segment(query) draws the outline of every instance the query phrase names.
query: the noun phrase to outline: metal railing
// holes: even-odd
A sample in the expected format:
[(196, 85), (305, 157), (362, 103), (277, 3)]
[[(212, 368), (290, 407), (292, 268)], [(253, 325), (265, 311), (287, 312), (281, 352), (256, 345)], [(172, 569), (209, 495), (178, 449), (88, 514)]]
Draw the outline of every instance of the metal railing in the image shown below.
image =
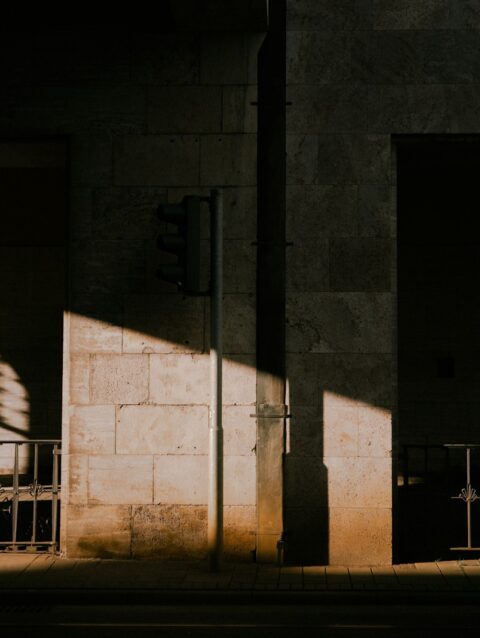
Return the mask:
[[(0, 475), (0, 507), (4, 524), (0, 531), (0, 551), (56, 551), (58, 543), (59, 502), (61, 489), (59, 480), (60, 470), (61, 440), (56, 439), (33, 439), (0, 441), (0, 454), (4, 446), (13, 446), (13, 457), (10, 472)], [(23, 446), (28, 446), (28, 471), (20, 473), (20, 451)], [(38, 511), (42, 507), (42, 514)], [(47, 507), (50, 500), (51, 506)]]
[(466, 506), (466, 525), (467, 545), (456, 547), (449, 548), (455, 551), (461, 550), (466, 551), (480, 551), (478, 544), (472, 547), (472, 513), (471, 509), (472, 503), (480, 498), (477, 493), (471, 482), (471, 467), (472, 463), (471, 454), (472, 449), (476, 449), (480, 448), (480, 444), (476, 443), (460, 444), (454, 443), (452, 444), (445, 444), (446, 449), (455, 449), (465, 451), (466, 455), (465, 459), (466, 479), (466, 484), (456, 496), (452, 496), (451, 499), (460, 500), (464, 502)]
[[(480, 455), (472, 453), (480, 448), (480, 444), (409, 444), (400, 446), (398, 469), (398, 535), (401, 561), (412, 562), (451, 557), (451, 551), (461, 552), (480, 551), (480, 543), (472, 543), (472, 539), (480, 538), (480, 509), (471, 505), (480, 498), (472, 484), (479, 475), (480, 467)], [(460, 506), (465, 502), (465, 510)], [(466, 515), (466, 528), (464, 521)]]

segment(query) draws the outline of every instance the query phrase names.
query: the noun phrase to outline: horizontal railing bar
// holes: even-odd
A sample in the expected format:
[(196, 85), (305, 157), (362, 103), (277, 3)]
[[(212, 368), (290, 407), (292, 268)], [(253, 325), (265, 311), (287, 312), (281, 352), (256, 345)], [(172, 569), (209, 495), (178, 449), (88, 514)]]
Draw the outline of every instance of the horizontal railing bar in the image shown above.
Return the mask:
[(0, 440), (0, 445), (7, 444), (16, 444), (20, 445), (31, 444), (60, 444), (62, 439), (30, 439), (28, 440)]
[(51, 541), (37, 541), (33, 542), (29, 541), (20, 541), (16, 540), (18, 541), (2, 541), (0, 542), (0, 546), (13, 546), (18, 545), (25, 546), (48, 545), (52, 545), (56, 544), (55, 542)]

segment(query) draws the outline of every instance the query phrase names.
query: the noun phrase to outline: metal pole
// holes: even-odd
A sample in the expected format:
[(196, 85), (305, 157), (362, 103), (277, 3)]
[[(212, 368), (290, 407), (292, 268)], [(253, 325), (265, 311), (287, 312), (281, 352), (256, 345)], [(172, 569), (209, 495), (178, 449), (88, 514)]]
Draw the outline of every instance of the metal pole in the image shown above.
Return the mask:
[(14, 546), (16, 545), (17, 541), (18, 513), (19, 501), (19, 443), (14, 443), (14, 458), (13, 481), (12, 514), (12, 541)]
[(471, 550), (471, 469), (470, 448), (467, 447), (466, 452), (467, 478), (467, 534), (467, 548)]
[(209, 483), (208, 506), (208, 545), (209, 565), (211, 571), (219, 571), (223, 546), (223, 442), (222, 419), (222, 326), (223, 322), (222, 313), (223, 291), (223, 199), (221, 190), (212, 190), (210, 202), (211, 216), (211, 324), (210, 347), (210, 401), (209, 424)]
[(33, 480), (31, 488), (31, 494), (33, 498), (33, 506), (32, 527), (32, 531), (31, 544), (35, 544), (36, 540), (37, 517), (38, 503), (38, 461), (39, 447), (36, 442), (34, 445), (34, 471)]
[(52, 552), (56, 552), (56, 547), (57, 541), (56, 537), (57, 533), (58, 501), (58, 465), (59, 467), (58, 458), (59, 454), (58, 449), (58, 445), (54, 443), (53, 450), (53, 458), (52, 481)]

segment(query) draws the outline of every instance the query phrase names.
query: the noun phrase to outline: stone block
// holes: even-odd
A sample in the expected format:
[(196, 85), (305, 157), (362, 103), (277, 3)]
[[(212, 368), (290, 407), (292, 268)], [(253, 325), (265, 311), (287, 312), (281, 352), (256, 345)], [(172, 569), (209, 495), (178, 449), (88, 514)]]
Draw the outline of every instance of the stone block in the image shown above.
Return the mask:
[(245, 561), (252, 560), (252, 553), (256, 547), (256, 508), (253, 506), (226, 506), (224, 509), (224, 552), (226, 556)]
[(344, 134), (342, 135), (319, 135), (318, 140), (319, 152), (317, 170), (314, 181), (320, 184), (389, 184), (391, 180), (391, 158), (390, 137), (385, 135), (360, 135)]
[(194, 185), (198, 184), (199, 165), (199, 150), (200, 142), (198, 137), (190, 135), (186, 136), (162, 135), (151, 136), (127, 135), (115, 141), (113, 149), (114, 175), (114, 184), (120, 186), (167, 186)]
[(400, 0), (396, 1), (388, 0), (374, 0), (372, 8), (373, 20), (373, 28), (379, 30), (388, 30), (445, 29), (451, 27), (450, 10), (450, 0), (424, 0), (420, 2), (413, 0)]
[(391, 186), (379, 185), (360, 185), (358, 192), (358, 234), (363, 237), (396, 237), (396, 232), (395, 199), (396, 192), (395, 188)]
[(328, 508), (312, 504), (307, 510), (294, 504), (286, 506), (284, 511), (285, 523), (289, 531), (288, 541), (286, 547), (286, 558), (290, 564), (304, 564), (304, 576), (308, 577), (308, 571), (314, 569), (325, 570), (321, 567), (306, 567), (310, 565), (325, 565), (329, 564), (328, 551)]
[(205, 133), (220, 132), (222, 127), (222, 89), (218, 86), (200, 86), (176, 86), (150, 87), (148, 95), (148, 111), (147, 116), (148, 132), (153, 134), (164, 133), (168, 134), (179, 133)]
[(428, 36), (428, 32), (403, 31), (378, 31), (358, 32), (351, 40), (349, 50), (351, 57), (351, 73), (357, 82), (376, 85), (383, 84), (397, 85), (422, 83), (423, 75), (424, 59), (422, 59), (421, 40)]
[(72, 185), (76, 187), (81, 186), (103, 186), (111, 182), (112, 176), (112, 145), (111, 141), (101, 136), (92, 134), (71, 135), (70, 148), (70, 177)]
[[(388, 354), (327, 354), (317, 355), (316, 362), (312, 364), (313, 372), (316, 376), (319, 401), (324, 411), (357, 405), (369, 405), (391, 409), (392, 393), (392, 375), (393, 367), (392, 356)], [(295, 381), (290, 379), (290, 388)]]
[(157, 504), (153, 505), (134, 506), (132, 513), (132, 554), (134, 558), (169, 559), (204, 558), (207, 550), (207, 511), (206, 506), (165, 505)]
[(248, 84), (248, 51), (246, 37), (243, 33), (203, 33), (201, 44), (201, 73), (200, 78), (201, 84), (212, 84), (216, 85), (231, 84)]
[(87, 504), (88, 500), (88, 456), (77, 454), (70, 454), (66, 455), (62, 454), (63, 461), (68, 467), (68, 483), (64, 482), (62, 476), (62, 485), (68, 485), (68, 494), (62, 493), (62, 501), (73, 504)]
[(121, 303), (113, 303), (112, 300), (126, 293), (136, 292), (143, 289), (146, 275), (145, 270), (145, 243), (141, 240), (122, 241), (94, 240), (92, 241), (81, 241), (70, 245), (72, 289), (72, 310), (80, 314), (87, 313), (98, 317), (102, 313), (109, 317), (122, 311)]
[(358, 450), (359, 456), (388, 457), (392, 455), (392, 418), (391, 411), (384, 409), (371, 406), (366, 406), (358, 408)]
[(356, 457), (359, 453), (359, 421), (358, 408), (354, 406), (344, 406), (333, 405), (327, 402), (324, 407), (324, 414), (323, 437), (324, 445), (323, 452), (325, 457)]
[(294, 85), (288, 88), (288, 99), (293, 105), (287, 108), (287, 129), (289, 133), (322, 133), (361, 132), (367, 130), (367, 114), (368, 92), (366, 86), (351, 84), (333, 84), (329, 85)]
[(350, 46), (349, 33), (345, 31), (293, 31), (287, 32), (287, 85), (302, 84), (337, 84), (348, 83), (351, 79)]
[(153, 503), (153, 456), (149, 455), (96, 455), (89, 456), (88, 479), (88, 496), (89, 504), (127, 505)]
[[(223, 350), (225, 354), (255, 354), (256, 350), (256, 307), (254, 294), (226, 294), (224, 297), (223, 310), (224, 314), (223, 339)], [(209, 334), (206, 341), (209, 342)]]
[(238, 187), (226, 188), (223, 190), (224, 200), (224, 240), (237, 239), (248, 239), (252, 242), (256, 237), (257, 196), (257, 188), (253, 187)]
[(149, 364), (147, 355), (92, 355), (91, 360), (90, 396), (92, 404), (126, 404), (131, 403), (136, 404), (146, 401), (148, 397), (148, 386)]
[(287, 154), (287, 163), (286, 167), (287, 175), (287, 185), (292, 184), (312, 184), (316, 181), (318, 173), (318, 137), (314, 135), (310, 135), (288, 134), (286, 142)]
[(287, 29), (297, 31), (345, 31), (371, 28), (370, 4), (368, 0), (345, 0), (341, 3), (331, 0), (298, 0), (288, 3), (287, 12)]
[(209, 401), (209, 355), (188, 355), (184, 354), (172, 355), (154, 355), (150, 356), (150, 400), (158, 404), (180, 405), (184, 404), (189, 405), (200, 404), (207, 405)]
[(132, 48), (132, 80), (140, 84), (179, 85), (192, 85), (198, 83), (200, 76), (199, 62), (200, 58), (200, 39), (198, 34), (177, 33), (167, 34), (160, 33), (150, 34), (141, 33), (133, 35)]
[(392, 478), (392, 464), (390, 458), (356, 457), (325, 457), (324, 462), (327, 469), (328, 481), (328, 505), (333, 508), (391, 508)]
[(109, 115), (124, 116), (125, 122), (129, 120), (144, 119), (146, 100), (145, 88), (126, 83), (116, 84), (110, 82), (93, 85), (88, 85), (69, 87), (67, 95), (72, 116), (79, 126), (83, 127), (93, 118), (104, 117)]
[(162, 505), (206, 505), (208, 501), (208, 457), (203, 455), (176, 455), (169, 455), (155, 456), (154, 473), (154, 503)]
[(255, 505), (256, 501), (256, 456), (253, 455), (249, 456), (224, 456), (224, 501), (225, 505)]
[(251, 416), (254, 411), (251, 406), (225, 406), (223, 407), (224, 453), (226, 455), (254, 455), (256, 442), (256, 421)]
[(201, 137), (200, 172), (200, 184), (205, 185), (228, 186), (230, 185), (247, 186), (256, 184), (256, 168), (257, 156), (256, 135), (248, 133), (240, 134), (206, 135)]
[(131, 533), (130, 506), (101, 505), (89, 506), (71, 504), (63, 511), (66, 518), (66, 554), (68, 558), (130, 558)]
[(116, 429), (116, 454), (191, 454), (208, 454), (208, 410), (206, 406), (144, 406), (121, 406), (117, 408)]
[(257, 100), (257, 87), (244, 85), (238, 86), (227, 86), (222, 87), (222, 130), (226, 133), (255, 133), (257, 130), (257, 107), (255, 103)]
[(85, 186), (70, 188), (69, 197), (69, 216), (70, 226), (69, 233), (71, 238), (75, 240), (89, 238), (92, 233), (92, 188)]
[(174, 293), (159, 295), (134, 295), (126, 297), (124, 311), (123, 351), (129, 353), (153, 353), (202, 352), (204, 348), (204, 316), (205, 300), (201, 297), (189, 297)]
[(224, 405), (251, 405), (255, 404), (256, 398), (256, 367), (254, 355), (229, 355), (223, 362), (223, 401)]
[[(209, 403), (209, 355), (151, 355), (150, 368), (150, 400), (157, 404), (176, 405), (201, 404), (205, 405)], [(223, 370), (223, 389), (224, 405), (248, 405), (255, 403), (256, 370), (253, 355), (231, 355), (224, 359)], [(126, 403), (125, 400), (118, 403)]]
[(461, 29), (477, 29), (480, 23), (480, 8), (476, 0), (464, 0), (463, 2), (459, 3), (454, 0), (450, 0), (450, 13), (453, 27)]
[(92, 317), (83, 316), (75, 313), (71, 313), (70, 328), (70, 351), (73, 353), (99, 353), (103, 352), (116, 353), (120, 353), (122, 349), (122, 335), (121, 318), (119, 317), (111, 322)]
[(254, 293), (256, 289), (256, 246), (252, 245), (252, 241), (242, 240), (226, 240), (224, 244), (224, 293)]
[[(155, 503), (166, 504), (195, 505), (208, 504), (208, 456), (195, 455), (164, 455), (155, 457), (154, 499)], [(224, 460), (224, 505), (254, 505), (256, 484), (255, 477), (255, 466), (256, 460), (254, 456), (226, 456)]]
[(305, 353), (303, 352), (332, 353), (339, 352), (387, 353), (392, 351), (393, 308), (391, 295), (387, 293), (321, 293), (291, 293), (287, 301), (287, 348), (289, 352)]
[(392, 561), (392, 513), (390, 509), (376, 508), (354, 508), (332, 507), (329, 511), (329, 564), (334, 565), (390, 565)]
[(306, 510), (326, 506), (329, 502), (328, 494), (329, 482), (328, 473), (322, 458), (310, 456), (298, 457), (291, 454), (287, 454), (284, 460), (284, 501), (287, 507), (300, 507)]
[(368, 129), (372, 133), (380, 134), (391, 133), (446, 133), (450, 132), (452, 112), (449, 108), (447, 97), (449, 87), (442, 85), (425, 85), (391, 86), (382, 85), (369, 87), (369, 101), (368, 105), (369, 119)]
[(113, 405), (99, 406), (78, 406), (70, 408), (69, 435), (69, 450), (70, 454), (113, 454), (115, 451), (115, 408)]
[(69, 399), (71, 404), (88, 404), (90, 401), (90, 356), (87, 354), (77, 354), (71, 356), (70, 360), (69, 377)]
[(309, 238), (305, 237), (294, 243), (288, 249), (286, 256), (286, 284), (287, 290), (294, 292), (316, 291), (329, 291), (329, 242), (325, 239), (313, 237)]
[(303, 406), (295, 405), (290, 409), (291, 417), (287, 423), (286, 438), (286, 453), (297, 457), (302, 456), (311, 456), (322, 457), (324, 448), (324, 417), (319, 406)]
[(92, 196), (92, 227), (94, 235), (97, 239), (124, 240), (151, 239), (160, 231), (160, 224), (156, 216), (156, 210), (158, 205), (166, 201), (166, 190), (157, 188), (113, 188), (94, 188)]
[(287, 347), (286, 362), (287, 377), (289, 381), (289, 402), (290, 406), (317, 406), (319, 402), (319, 396), (317, 378), (317, 356), (310, 353), (292, 353)]
[(423, 81), (432, 84), (478, 84), (480, 76), (480, 62), (476, 54), (480, 40), (478, 28), (463, 31), (457, 30), (442, 30), (426, 32), (427, 37), (422, 34), (419, 46), (421, 55), (423, 59), (422, 71)]
[(375, 291), (386, 292), (391, 289), (391, 240), (382, 238), (330, 238), (329, 256), (330, 290), (335, 291)]
[(450, 123), (449, 133), (476, 133), (480, 132), (480, 110), (478, 102), (479, 90), (478, 85), (457, 85), (445, 86), (447, 109), (450, 116)]
[(356, 219), (357, 213), (358, 187), (354, 185), (323, 185), (319, 186), (311, 185), (301, 186), (290, 184), (287, 188), (287, 238), (297, 244), (298, 240), (319, 238), (319, 240), (332, 236), (338, 237), (355, 235), (357, 231)]

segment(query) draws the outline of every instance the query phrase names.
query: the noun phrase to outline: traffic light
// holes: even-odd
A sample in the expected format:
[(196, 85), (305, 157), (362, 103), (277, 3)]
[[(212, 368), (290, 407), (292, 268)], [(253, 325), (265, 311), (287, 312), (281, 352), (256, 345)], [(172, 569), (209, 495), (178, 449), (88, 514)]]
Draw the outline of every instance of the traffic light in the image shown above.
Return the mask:
[(165, 281), (174, 283), (186, 294), (197, 294), (201, 292), (200, 287), (200, 208), (201, 198), (197, 196), (185, 196), (181, 203), (175, 204), (163, 204), (158, 207), (157, 216), (162, 221), (177, 227), (177, 232), (160, 234), (157, 239), (157, 246), (163, 251), (177, 256), (177, 264), (160, 265), (157, 272), (158, 277)]

